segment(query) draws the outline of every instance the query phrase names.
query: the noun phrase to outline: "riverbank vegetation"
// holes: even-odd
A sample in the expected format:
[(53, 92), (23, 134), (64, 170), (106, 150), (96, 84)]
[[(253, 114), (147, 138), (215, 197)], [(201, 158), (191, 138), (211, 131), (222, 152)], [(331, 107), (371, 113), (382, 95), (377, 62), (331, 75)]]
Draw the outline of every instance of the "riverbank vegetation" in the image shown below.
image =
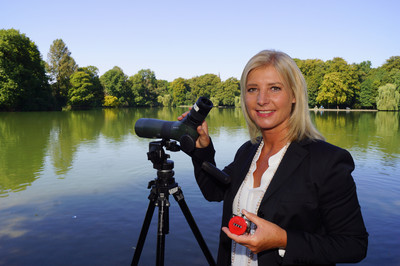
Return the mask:
[[(126, 75), (121, 68), (116, 66), (99, 76), (99, 69), (94, 66), (79, 67), (73, 58), (67, 46), (62, 39), (54, 40), (44, 61), (35, 43), (24, 34), (14, 29), (1, 29), (0, 34), (0, 111), (26, 111), (99, 108), (104, 107), (170, 106), (189, 105), (193, 104), (199, 96), (209, 97), (215, 106), (240, 106), (240, 88), (239, 81), (235, 76), (222, 81), (218, 75), (212, 74), (206, 74), (188, 79), (178, 77), (171, 82), (164, 80), (157, 79), (155, 73), (149, 69), (143, 69), (131, 76)], [(321, 106), (328, 108), (374, 109), (383, 110), (399, 110), (400, 98), (400, 56), (391, 56), (381, 67), (371, 68), (371, 61), (349, 64), (342, 58), (338, 57), (325, 61), (318, 59), (295, 59), (307, 82), (310, 107)]]

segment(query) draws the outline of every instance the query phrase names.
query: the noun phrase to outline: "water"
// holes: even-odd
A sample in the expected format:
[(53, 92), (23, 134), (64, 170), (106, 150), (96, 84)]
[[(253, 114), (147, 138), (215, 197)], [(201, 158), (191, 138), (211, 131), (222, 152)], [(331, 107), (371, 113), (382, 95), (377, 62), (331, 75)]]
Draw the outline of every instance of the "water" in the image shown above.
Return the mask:
[[(143, 117), (173, 120), (186, 109), (181, 108), (114, 109), (72, 112), (16, 113), (0, 113), (0, 265), (130, 265), (148, 204), (148, 182), (156, 178), (156, 171), (147, 157), (149, 139), (139, 138), (134, 134), (134, 124), (137, 119)], [(349, 150), (355, 159), (356, 169), (353, 173), (366, 225), (370, 234), (368, 256), (360, 265), (400, 265), (400, 230), (398, 224), (400, 217), (400, 150), (399, 113), (387, 112), (311, 112), (313, 120), (329, 142)], [(216, 258), (222, 203), (210, 203), (204, 200), (193, 177), (193, 170), (190, 159), (185, 153), (167, 151), (174, 163), (175, 178), (184, 193), (185, 199), (212, 254)], [(170, 197), (171, 204), (169, 221), (170, 233), (166, 236), (165, 265), (208, 265), (177, 203)], [(229, 163), (237, 149), (247, 138), (247, 131), (240, 109), (213, 109), (208, 116), (210, 130), (217, 152), (217, 165), (221, 167)], [(155, 265), (157, 213), (156, 208), (140, 260), (140, 265)]]

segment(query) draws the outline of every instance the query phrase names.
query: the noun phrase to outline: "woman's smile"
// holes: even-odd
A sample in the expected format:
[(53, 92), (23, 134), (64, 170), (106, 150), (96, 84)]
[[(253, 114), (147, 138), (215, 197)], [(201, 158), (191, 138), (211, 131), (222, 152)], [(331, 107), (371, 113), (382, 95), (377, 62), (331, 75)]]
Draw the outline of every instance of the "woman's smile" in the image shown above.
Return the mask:
[(288, 123), (291, 114), (293, 102), (295, 104), (295, 99), (292, 92), (285, 83), (273, 66), (262, 66), (252, 70), (248, 75), (245, 98), (247, 110), (250, 117), (262, 131), (274, 132), (281, 133), (287, 129)]

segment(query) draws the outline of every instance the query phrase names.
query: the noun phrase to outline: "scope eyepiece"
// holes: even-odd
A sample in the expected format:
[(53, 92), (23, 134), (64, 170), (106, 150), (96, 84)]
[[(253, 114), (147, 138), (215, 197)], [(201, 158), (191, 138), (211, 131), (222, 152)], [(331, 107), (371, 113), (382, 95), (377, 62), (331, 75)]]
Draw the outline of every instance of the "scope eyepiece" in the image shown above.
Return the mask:
[(158, 138), (171, 139), (179, 141), (183, 151), (189, 154), (194, 150), (197, 137), (198, 139), (197, 127), (202, 124), (209, 112), (213, 106), (212, 102), (207, 97), (200, 97), (186, 116), (180, 121), (168, 121), (146, 118), (139, 118), (135, 124), (135, 132), (139, 137), (150, 138)]
[(196, 128), (200, 125), (202, 124), (209, 112), (212, 108), (213, 106), (212, 102), (208, 99), (204, 97), (200, 97), (193, 106), (186, 117), (182, 120), (182, 123), (188, 123), (188, 124), (193, 126)]

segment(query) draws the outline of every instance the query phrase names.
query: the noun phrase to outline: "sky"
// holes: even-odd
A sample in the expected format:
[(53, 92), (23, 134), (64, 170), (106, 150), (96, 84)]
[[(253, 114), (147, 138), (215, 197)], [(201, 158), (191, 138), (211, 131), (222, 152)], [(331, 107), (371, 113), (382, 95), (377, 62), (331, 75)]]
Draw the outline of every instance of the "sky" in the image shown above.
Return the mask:
[(149, 69), (155, 72), (156, 78), (171, 81), (180, 77), (187, 79), (209, 73), (219, 75), (223, 81), (231, 77), (240, 78), (243, 68), (249, 59), (258, 52), (265, 49), (272, 49), (285, 52), (293, 58), (330, 60), (337, 56), (345, 59), (349, 64), (371, 61), (373, 68), (381, 66), (392, 56), (400, 56), (400, 1), (396, 0), (304, 0), (300, 1), (290, 0), (269, 1), (253, 0), (230, 1), (220, 0), (111, 0), (71, 0), (67, 1), (49, 0), (0, 0), (0, 29), (16, 29), (31, 39), (37, 45), (45, 62), (51, 45), (55, 39), (62, 39), (68, 47), (71, 55), (79, 66), (97, 66), (100, 76), (115, 66), (120, 67), (126, 75), (131, 76), (143, 69)]

